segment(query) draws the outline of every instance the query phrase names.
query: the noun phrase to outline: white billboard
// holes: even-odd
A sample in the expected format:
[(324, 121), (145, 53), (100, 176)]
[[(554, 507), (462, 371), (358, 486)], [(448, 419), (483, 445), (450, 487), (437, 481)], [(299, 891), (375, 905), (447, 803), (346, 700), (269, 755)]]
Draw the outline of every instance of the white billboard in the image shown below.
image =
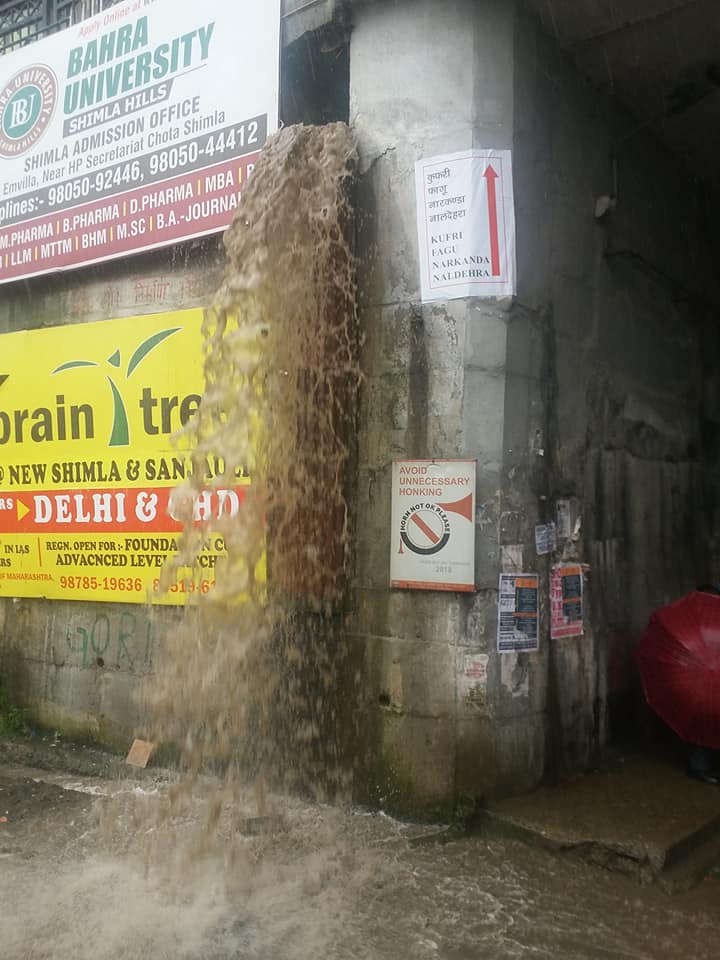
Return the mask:
[(268, 135), (277, 129), (281, 0), (205, 0), (198, 4), (171, 0), (127, 0), (81, 23), (0, 58), (0, 283), (113, 258), (216, 232), (228, 226), (247, 178)]

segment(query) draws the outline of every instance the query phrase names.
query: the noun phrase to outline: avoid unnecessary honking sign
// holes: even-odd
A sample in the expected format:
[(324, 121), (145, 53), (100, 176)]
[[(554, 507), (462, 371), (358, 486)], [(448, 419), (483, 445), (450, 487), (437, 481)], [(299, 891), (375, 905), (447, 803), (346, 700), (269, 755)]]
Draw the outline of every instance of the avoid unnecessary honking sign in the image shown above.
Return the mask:
[(403, 460), (393, 462), (392, 485), (392, 519), (390, 586), (395, 588), (470, 592), (475, 590), (474, 578), (475, 528), (475, 490), (476, 460)]

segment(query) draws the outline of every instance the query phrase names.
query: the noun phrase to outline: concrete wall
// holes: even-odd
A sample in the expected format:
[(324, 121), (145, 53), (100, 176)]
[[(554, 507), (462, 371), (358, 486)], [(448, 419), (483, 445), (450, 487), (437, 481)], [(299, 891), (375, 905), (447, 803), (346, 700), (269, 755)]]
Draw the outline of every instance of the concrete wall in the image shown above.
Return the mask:
[[(142, 605), (20, 599), (0, 599), (0, 675), (12, 694), (30, 707), (34, 718), (67, 734), (91, 735), (123, 748), (142, 726), (142, 708), (135, 695), (140, 689), (139, 679), (150, 673), (160, 657), (164, 633), (175, 624), (182, 612), (168, 608), (149, 609)], [(205, 305), (219, 285), (223, 267), (219, 241), (215, 239), (193, 242), (158, 253), (4, 286), (0, 290), (0, 333), (135, 315), (140, 326), (143, 315)]]
[[(361, 713), (367, 748), (366, 791), (386, 803), (430, 811), (465, 793), (486, 796), (527, 789), (543, 778), (589, 767), (607, 741), (610, 725), (625, 729), (635, 718), (634, 643), (651, 610), (711, 576), (717, 524), (708, 491), (717, 475), (717, 404), (710, 331), (718, 298), (711, 266), (715, 238), (707, 231), (699, 187), (660, 146), (633, 130), (632, 120), (589, 88), (519, 4), (490, 0), (400, 1), (356, 7), (351, 46), (351, 119), (361, 153), (361, 320), (365, 335), (358, 510), (357, 571), (349, 638), (366, 672)], [(461, 300), (423, 306), (419, 302), (413, 169), (415, 159), (474, 146), (514, 149), (519, 288), (516, 301)], [(390, 461), (399, 457), (478, 457), (477, 592), (474, 597), (389, 591)], [(586, 636), (551, 643), (545, 602), (540, 653), (497, 656), (495, 652), (497, 574), (520, 552), (524, 569), (540, 573), (546, 599), (550, 562), (565, 558), (588, 563)], [(553, 519), (557, 498), (570, 499), (578, 532), (550, 559), (536, 557), (534, 524)], [(490, 655), (485, 701), (470, 703), (459, 694), (458, 677), (467, 652)], [(617, 208), (600, 224), (594, 218), (596, 196), (615, 192), (612, 153), (616, 155)]]
[[(636, 127), (638, 123), (598, 96), (540, 33), (532, 17), (519, 16), (516, 39), (515, 185), (518, 220), (519, 291), (510, 329), (508, 365), (520, 367), (533, 340), (541, 356), (519, 380), (508, 379), (508, 398), (529, 391), (543, 407), (544, 422), (524, 410), (525, 402), (506, 405), (506, 495), (541, 512), (559, 497), (570, 498), (582, 527), (577, 541), (565, 545), (566, 554), (589, 564), (588, 588), (592, 606), (587, 637), (551, 645), (548, 680), (549, 768), (556, 772), (588, 765), (604, 741), (608, 724), (613, 735), (637, 731), (638, 693), (633, 649), (651, 611), (718, 573), (712, 557), (717, 520), (707, 495), (713, 488), (718, 455), (703, 439), (718, 417), (705, 400), (717, 349), (714, 331), (720, 295), (714, 263), (718, 237), (704, 212), (710, 200), (678, 160)], [(515, 438), (529, 437), (540, 428), (545, 475), (536, 492), (532, 490), (533, 457), (510, 455)], [(617, 192), (616, 206), (600, 223), (593, 218), (596, 197)]]
[[(451, 0), (440, 5), (430, 0), (402, 0), (356, 8), (350, 47), (351, 121), (361, 154), (360, 212), (361, 326), (365, 335), (357, 528), (357, 576), (349, 638), (366, 667), (362, 712), (368, 758), (365, 787), (372, 798), (401, 807), (430, 810), (448, 805), (458, 791), (483, 792), (488, 774), (515, 752), (515, 722), (498, 723), (499, 696), (484, 704), (458, 702), (456, 677), (466, 654), (493, 651), (499, 545), (506, 371), (507, 302), (461, 300), (424, 306), (420, 304), (415, 209), (414, 164), (418, 158), (480, 146), (510, 147), (513, 135), (513, 7), (502, 0)], [(389, 590), (390, 469), (393, 457), (478, 457), (477, 594), (471, 597)], [(517, 759), (527, 770), (526, 785), (537, 777), (530, 756)], [(499, 692), (501, 663), (493, 657), (491, 686)]]

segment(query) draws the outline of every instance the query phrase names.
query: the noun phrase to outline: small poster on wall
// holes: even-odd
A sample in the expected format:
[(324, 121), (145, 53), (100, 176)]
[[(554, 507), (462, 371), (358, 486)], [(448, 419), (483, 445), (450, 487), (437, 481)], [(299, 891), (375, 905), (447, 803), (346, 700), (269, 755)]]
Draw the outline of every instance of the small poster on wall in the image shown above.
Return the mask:
[(390, 586), (394, 588), (470, 592), (475, 591), (475, 494), (476, 460), (403, 460), (394, 462), (392, 468), (392, 493)]
[(539, 579), (537, 574), (527, 574), (501, 573), (499, 580), (497, 635), (497, 648), (499, 653), (504, 653), (539, 650)]
[(466, 706), (477, 712), (486, 712), (488, 705), (488, 673), (489, 655), (472, 653), (463, 655), (461, 663), (461, 670), (458, 680), (457, 688), (459, 697)]
[(535, 526), (535, 535), (536, 551), (539, 556), (547, 555), (554, 552), (557, 547), (557, 541), (556, 526), (554, 522)]
[(557, 639), (583, 635), (583, 580), (582, 567), (578, 565), (559, 565), (552, 568), (550, 583), (551, 619), (551, 639)]

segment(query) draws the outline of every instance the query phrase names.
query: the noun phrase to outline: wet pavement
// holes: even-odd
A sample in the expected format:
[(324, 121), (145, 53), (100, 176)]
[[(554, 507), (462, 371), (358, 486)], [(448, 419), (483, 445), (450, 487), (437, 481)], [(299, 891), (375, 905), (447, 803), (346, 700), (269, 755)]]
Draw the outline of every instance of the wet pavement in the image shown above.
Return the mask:
[[(663, 960), (680, 957), (716, 958), (720, 933), (720, 876), (714, 873), (689, 892), (670, 897), (662, 889), (564, 855), (510, 839), (465, 838), (438, 843), (431, 827), (400, 823), (380, 814), (272, 798), (268, 830), (243, 837), (243, 856), (230, 865), (216, 852), (199, 852), (191, 864), (175, 858), (196, 826), (192, 812), (157, 824), (142, 815), (142, 807), (170, 790), (168, 775), (151, 771), (126, 779), (117, 761), (99, 754), (54, 748), (5, 750), (0, 743), (0, 831), (0, 954), (4, 960), (246, 960), (361, 960), (538, 958)], [(246, 813), (253, 813), (253, 800), (248, 796)], [(203, 786), (212, 795), (212, 780)]]
[(623, 871), (641, 880), (658, 880), (672, 887), (687, 887), (701, 879), (720, 859), (720, 789), (688, 778), (678, 757), (666, 750), (635, 746), (615, 750), (608, 754), (602, 768), (551, 787), (541, 788), (528, 795), (508, 799), (491, 805), (486, 814), (487, 833), (496, 836), (512, 836), (551, 850), (569, 853), (606, 867)]

